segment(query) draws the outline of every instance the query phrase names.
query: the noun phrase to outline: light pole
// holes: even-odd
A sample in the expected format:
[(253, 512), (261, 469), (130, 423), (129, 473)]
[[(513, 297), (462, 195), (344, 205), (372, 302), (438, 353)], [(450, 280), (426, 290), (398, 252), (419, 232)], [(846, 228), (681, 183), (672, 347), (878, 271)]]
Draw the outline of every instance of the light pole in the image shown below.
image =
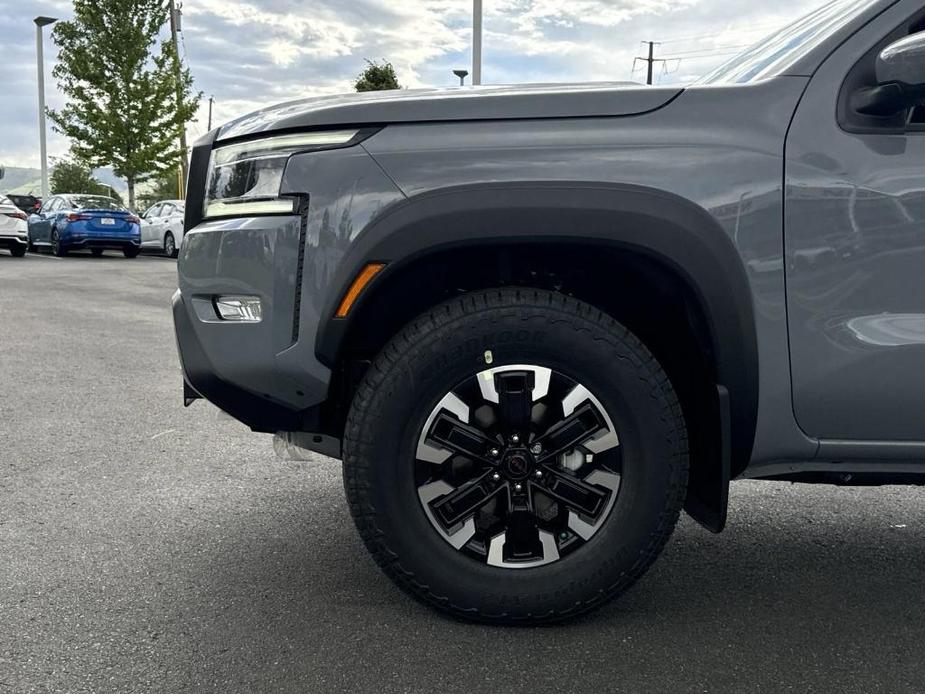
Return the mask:
[(453, 69), (453, 74), (459, 78), (460, 82), (460, 86), (464, 86), (465, 77), (469, 74), (467, 70), (461, 69)]
[[(181, 67), (179, 55), (178, 34), (181, 30), (181, 12), (176, 6), (175, 0), (168, 0), (171, 38), (174, 54), (174, 68), (176, 87), (176, 107), (180, 108), (182, 98), (181, 75)], [(180, 132), (180, 175), (181, 179), (179, 198), (183, 199), (183, 188), (187, 179), (188, 153), (186, 130), (186, 123), (183, 123)]]
[(473, 31), (472, 54), (472, 85), (481, 85), (482, 49), (482, 0), (473, 0)]
[(48, 176), (46, 134), (44, 77), (43, 28), (57, 21), (57, 19), (43, 16), (39, 16), (34, 19), (36, 30), (37, 68), (39, 111), (38, 116), (40, 143), (41, 175), (42, 179), (42, 196), (44, 201), (48, 196)]

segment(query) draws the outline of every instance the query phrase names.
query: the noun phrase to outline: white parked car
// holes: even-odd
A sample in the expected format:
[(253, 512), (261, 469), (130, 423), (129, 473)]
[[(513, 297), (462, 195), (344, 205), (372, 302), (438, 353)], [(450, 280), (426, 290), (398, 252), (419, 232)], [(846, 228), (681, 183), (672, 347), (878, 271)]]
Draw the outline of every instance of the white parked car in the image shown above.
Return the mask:
[(152, 205), (142, 216), (141, 229), (141, 246), (143, 250), (159, 249), (171, 257), (177, 257), (184, 233), (185, 202), (181, 200), (165, 200)]
[(0, 248), (7, 248), (14, 257), (23, 257), (28, 247), (28, 234), (27, 215), (21, 210), (7, 197), (0, 195)]

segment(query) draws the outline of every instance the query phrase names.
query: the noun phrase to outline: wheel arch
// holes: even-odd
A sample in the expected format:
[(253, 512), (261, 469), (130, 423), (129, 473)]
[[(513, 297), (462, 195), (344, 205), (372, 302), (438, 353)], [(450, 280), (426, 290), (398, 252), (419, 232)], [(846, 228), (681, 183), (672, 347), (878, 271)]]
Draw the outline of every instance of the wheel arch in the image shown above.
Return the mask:
[[(448, 295), (428, 296), (420, 279), (425, 274), (450, 283), (455, 265), (483, 266), (485, 278), (497, 277), (496, 285), (556, 285), (556, 276), (524, 275), (517, 260), (523, 255), (543, 264), (543, 271), (578, 264), (597, 274), (614, 267), (614, 281), (644, 282), (647, 291), (661, 291), (662, 285), (675, 284), (680, 294), (666, 287), (661, 310), (670, 310), (679, 296), (692, 324), (701, 323), (703, 336), (692, 336), (700, 345), (713, 382), (717, 422), (726, 424), (716, 448), (718, 468), (709, 470), (710, 484), (718, 490), (705, 505), (723, 513), (707, 525), (721, 527), (724, 521), (727, 480), (748, 465), (757, 421), (758, 379), (757, 344), (750, 287), (743, 263), (729, 236), (706, 210), (692, 202), (665, 191), (637, 186), (590, 183), (528, 183), (466, 186), (416, 196), (388, 210), (362, 232), (347, 252), (322, 315), (333, 316), (339, 300), (366, 262), (383, 262), (386, 267), (362, 294), (346, 319), (329, 319), (320, 325), (315, 348), (320, 359), (337, 371), (352, 357), (365, 357), (363, 334), (375, 315), (381, 324), (384, 309), (401, 329), (405, 311), (418, 311), (442, 301)], [(606, 311), (620, 303), (614, 297), (584, 289), (570, 292)]]

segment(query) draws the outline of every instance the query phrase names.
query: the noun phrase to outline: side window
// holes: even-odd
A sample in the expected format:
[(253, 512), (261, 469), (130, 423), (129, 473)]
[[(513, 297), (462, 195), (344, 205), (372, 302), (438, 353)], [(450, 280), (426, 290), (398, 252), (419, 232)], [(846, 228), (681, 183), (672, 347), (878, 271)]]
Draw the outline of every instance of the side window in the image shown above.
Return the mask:
[(171, 217), (174, 213), (174, 206), (171, 204), (165, 203), (162, 209), (161, 216), (166, 217)]
[(154, 204), (148, 211), (145, 216), (145, 217), (149, 219), (151, 218), (160, 216), (160, 212), (162, 205), (160, 204)]
[(55, 197), (46, 203), (43, 207), (43, 212), (48, 213), (52, 213), (57, 210), (59, 202), (59, 198)]

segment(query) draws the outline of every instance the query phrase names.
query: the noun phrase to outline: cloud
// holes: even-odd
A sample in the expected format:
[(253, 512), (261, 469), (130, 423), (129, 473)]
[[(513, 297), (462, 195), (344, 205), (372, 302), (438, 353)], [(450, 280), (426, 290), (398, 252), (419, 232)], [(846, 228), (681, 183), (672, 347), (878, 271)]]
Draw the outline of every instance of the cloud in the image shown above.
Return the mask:
[[(207, 131), (207, 98), (214, 94), (213, 126), (265, 105), (307, 96), (349, 91), (367, 59), (390, 59), (404, 87), (455, 85), (452, 69), (470, 67), (471, 0), (262, 0), (190, 0), (185, 3), (181, 49), (205, 98), (198, 116), (188, 131), (192, 139)], [(640, 79), (643, 72), (631, 70), (644, 40), (664, 41), (657, 49), (657, 55), (674, 58), (667, 65), (670, 74), (657, 74), (661, 81), (686, 81), (703, 74), (730, 55), (731, 47), (753, 42), (764, 34), (820, 4), (823, 0), (778, 0), (774, 3), (743, 3), (739, 0), (485, 0), (483, 80), (487, 83), (586, 81)], [(10, 165), (38, 165), (34, 38), (34, 25), (8, 2), (0, 1), (0, 36), (5, 68), (4, 98), (0, 100), (0, 161)], [(71, 4), (63, 0), (40, 0), (30, 3), (35, 13), (68, 18)], [(50, 131), (49, 152), (55, 156), (67, 152), (67, 141)], [(48, 102), (53, 108), (63, 105), (52, 79), (48, 78)], [(55, 48), (46, 41), (47, 75), (55, 59)]]

